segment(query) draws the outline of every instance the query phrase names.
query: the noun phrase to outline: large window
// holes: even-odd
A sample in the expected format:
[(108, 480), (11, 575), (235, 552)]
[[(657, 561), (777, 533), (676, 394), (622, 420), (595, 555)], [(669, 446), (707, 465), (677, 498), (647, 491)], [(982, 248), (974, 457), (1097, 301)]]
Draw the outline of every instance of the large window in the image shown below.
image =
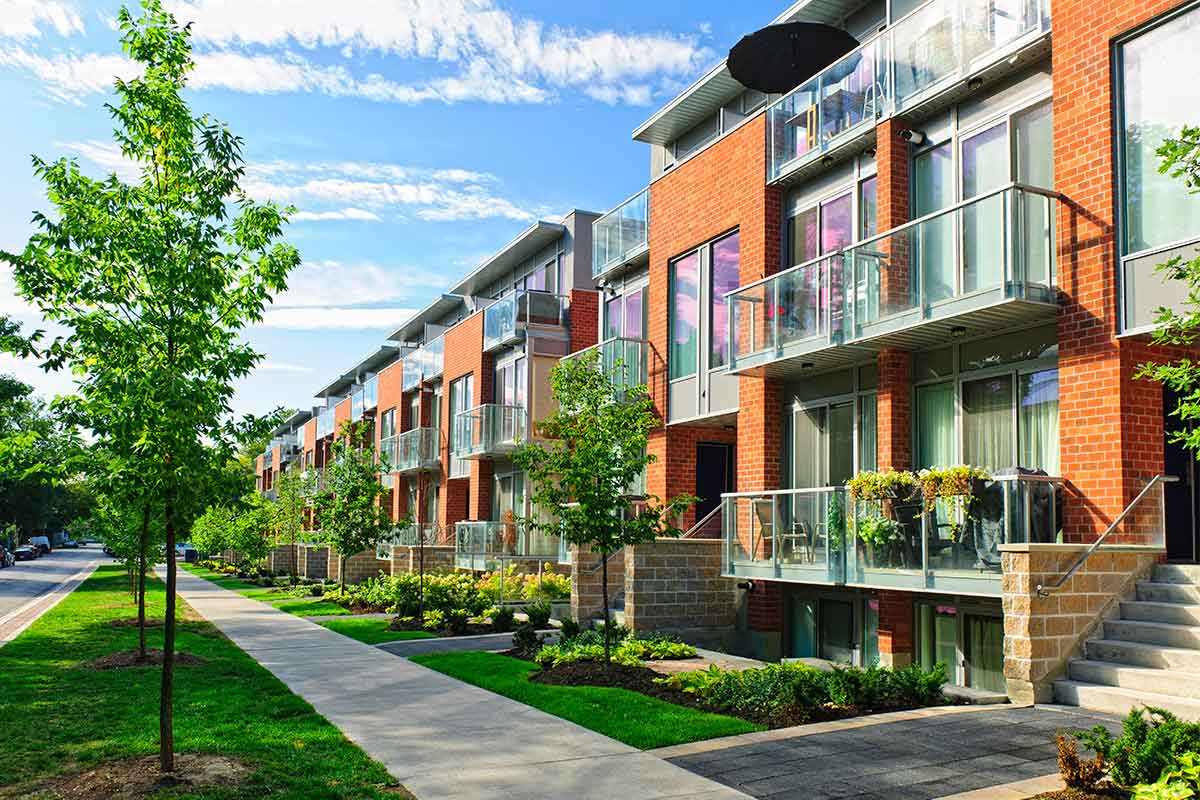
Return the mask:
[(604, 313), (604, 339), (623, 337), (634, 339), (644, 339), (646, 326), (646, 296), (648, 289), (643, 286), (606, 301)]
[[(454, 451), (456, 438), (459, 432), (458, 418), (459, 414), (472, 408), (474, 399), (473, 374), (462, 376), (450, 384), (449, 404), (450, 418), (449, 443), (451, 452)], [(465, 476), (468, 472), (469, 463), (462, 459), (452, 459), (449, 472), (452, 477), (458, 477)]]
[(725, 297), (726, 293), (733, 291), (740, 285), (740, 236), (736, 232), (712, 244), (711, 293), (710, 369), (724, 367), (729, 361), (729, 333)]
[(700, 305), (699, 297), (700, 279), (700, 251), (695, 251), (671, 263), (670, 268), (670, 295), (671, 299), (670, 324), (669, 378), (674, 379), (694, 375), (697, 370), (700, 321), (699, 317)]
[(381, 440), (386, 440), (396, 435), (395, 420), (395, 408), (390, 408), (381, 414), (380, 419), (380, 436)]
[(1200, 236), (1200, 198), (1188, 193), (1185, 182), (1158, 172), (1160, 161), (1155, 152), (1164, 139), (1178, 134), (1183, 124), (1196, 124), (1200, 93), (1195, 76), (1196, 45), (1200, 38), (1200, 7), (1192, 7), (1119, 46), (1121, 177), (1123, 186), (1125, 254), (1131, 254)]
[(520, 407), (525, 407), (525, 391), (527, 379), (526, 370), (526, 360), (523, 356), (496, 366), (494, 388), (495, 402), (500, 405)]

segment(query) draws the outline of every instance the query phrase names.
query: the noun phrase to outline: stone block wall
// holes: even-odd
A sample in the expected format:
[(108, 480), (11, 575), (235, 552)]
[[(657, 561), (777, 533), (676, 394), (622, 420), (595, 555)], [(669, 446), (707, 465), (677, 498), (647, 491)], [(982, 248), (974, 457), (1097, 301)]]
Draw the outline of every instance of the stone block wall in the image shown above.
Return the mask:
[(723, 540), (659, 538), (655, 542), (626, 547), (624, 575), (626, 625), (639, 632), (660, 631), (673, 632), (687, 639), (721, 644), (733, 637), (739, 599), (735, 579), (721, 577)]
[[(576, 546), (571, 547), (571, 616), (582, 624), (602, 616), (602, 571), (600, 567), (600, 557)], [(616, 604), (624, 589), (625, 558), (623, 553), (618, 552), (612, 555), (608, 561), (609, 599), (611, 604)]]
[(307, 579), (323, 579), (328, 577), (328, 548), (316, 546), (300, 546), (298, 561), (298, 573)]
[[(425, 570), (427, 574), (439, 572), (451, 572), (454, 568), (454, 546), (434, 546), (426, 545), (424, 549)], [(393, 546), (390, 564), (392, 575), (404, 573), (417, 573), (419, 569), (419, 548), (411, 546)]]
[(268, 556), (267, 565), (270, 570), (275, 573), (291, 574), (296, 571), (298, 545), (281, 545), (275, 548)]
[[(375, 550), (361, 552), (345, 558), (344, 564), (345, 570), (345, 584), (356, 584), (368, 578), (375, 578), (381, 573), (390, 574), (390, 562), (381, 560), (376, 557)], [(341, 582), (342, 558), (330, 548), (327, 552), (327, 576), (330, 581)]]
[(1145, 580), (1164, 555), (1162, 549), (1127, 546), (1102, 547), (1089, 558), (1063, 587), (1042, 598), (1036, 591), (1038, 585), (1048, 586), (1058, 580), (1082, 554), (1086, 546), (1069, 544), (1002, 545), (1005, 674), (1010, 698), (1017, 703), (1048, 702), (1052, 696), (1052, 682), (1065, 676), (1068, 660), (1078, 654), (1086, 640), (1093, 637), (1104, 621), (1119, 614), (1119, 600), (1132, 596), (1138, 581)]

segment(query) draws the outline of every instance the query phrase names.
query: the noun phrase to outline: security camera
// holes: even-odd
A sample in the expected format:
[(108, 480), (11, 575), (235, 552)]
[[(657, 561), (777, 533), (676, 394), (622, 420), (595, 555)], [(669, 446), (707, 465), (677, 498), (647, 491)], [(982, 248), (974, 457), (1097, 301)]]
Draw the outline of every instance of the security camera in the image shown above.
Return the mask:
[(918, 146), (924, 143), (926, 139), (924, 132), (910, 129), (903, 129), (899, 135), (903, 140), (911, 144)]

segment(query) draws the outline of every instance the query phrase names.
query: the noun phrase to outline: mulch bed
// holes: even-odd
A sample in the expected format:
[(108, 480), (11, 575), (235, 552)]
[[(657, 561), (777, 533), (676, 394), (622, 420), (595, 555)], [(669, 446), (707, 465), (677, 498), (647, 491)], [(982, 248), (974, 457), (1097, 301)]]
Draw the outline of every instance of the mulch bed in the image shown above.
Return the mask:
[[(467, 636), (496, 633), (492, 626), (486, 623), (468, 623), (464, 630), (456, 632), (446, 628), (436, 633), (439, 637)], [(400, 631), (422, 631), (427, 630), (415, 619), (405, 619), (395, 618), (388, 627), (389, 630)]]
[(139, 800), (169, 789), (177, 789), (189, 794), (191, 790), (219, 787), (226, 788), (239, 786), (251, 772), (250, 768), (236, 759), (223, 756), (200, 754), (188, 754), (175, 756), (175, 772), (167, 774), (160, 772), (157, 756), (146, 756), (108, 763), (92, 770), (56, 780), (49, 787), (63, 800)]
[(1061, 790), (1040, 794), (1029, 800), (1129, 800), (1129, 792), (1117, 789), (1102, 789), (1084, 790), (1068, 788)]
[[(581, 661), (541, 670), (530, 677), (531, 681), (548, 685), (571, 686), (600, 686), (626, 689), (679, 705), (713, 713), (736, 717), (773, 729), (884, 712), (904, 710), (912, 706), (903, 706), (867, 709), (848, 706), (827, 706), (816, 709), (792, 708), (769, 713), (715, 706), (705, 703), (696, 695), (655, 683), (654, 679), (665, 676), (645, 666), (630, 666)], [(515, 655), (515, 651), (509, 651), (507, 655)]]
[[(137, 650), (109, 654), (86, 662), (81, 666), (87, 669), (98, 671), (104, 670), (159, 665), (163, 664), (163, 651), (150, 648), (145, 659), (141, 659)], [(204, 658), (183, 652), (175, 652), (174, 657), (174, 665), (179, 666), (198, 666), (207, 663)]]

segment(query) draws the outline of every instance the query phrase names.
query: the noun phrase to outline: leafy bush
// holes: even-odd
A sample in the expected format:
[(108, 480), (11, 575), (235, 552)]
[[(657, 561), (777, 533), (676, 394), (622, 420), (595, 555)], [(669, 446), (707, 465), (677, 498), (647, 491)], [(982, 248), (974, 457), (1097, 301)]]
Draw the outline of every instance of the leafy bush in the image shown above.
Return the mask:
[[(403, 573), (396, 575), (371, 578), (352, 586), (347, 586), (344, 592), (331, 590), (325, 596), (344, 606), (384, 611), (401, 616), (417, 616), (420, 606), (420, 577), (414, 574)], [(426, 574), (424, 581), (424, 610), (446, 613), (457, 610), (465, 610), (469, 616), (478, 616), (484, 613), (490, 605), (487, 595), (478, 589), (473, 578), (467, 573), (451, 574)]]
[[(604, 630), (605, 626), (603, 623), (591, 629), (582, 631), (571, 637), (566, 635), (565, 626), (560, 642), (570, 639), (582, 645), (593, 645), (598, 644), (602, 646), (604, 642)], [(610, 627), (610, 644), (615, 644), (625, 640), (631, 635), (631, 630), (626, 626), (614, 623)]]
[(539, 636), (534, 626), (527, 622), (519, 625), (512, 637), (513, 647), (519, 657), (530, 658), (543, 649), (544, 637)]
[(1057, 754), (1057, 761), (1061, 777), (1068, 788), (1084, 791), (1091, 791), (1105, 776), (1106, 769), (1103, 755), (1097, 754), (1094, 759), (1087, 761), (1080, 759), (1075, 741), (1059, 734), (1056, 738)]
[(1133, 789), (1133, 800), (1179, 800), (1200, 796), (1200, 755), (1193, 753), (1184, 753), (1177, 756), (1173, 765), (1164, 770), (1157, 781), (1152, 784), (1140, 784)]
[(452, 634), (459, 635), (466, 632), (469, 620), (472, 615), (465, 609), (454, 609), (444, 613), (446, 626)]
[(446, 616), (442, 611), (436, 610), (427, 610), (424, 616), (424, 620), (422, 626), (426, 631), (433, 632), (441, 631), (446, 625)]
[(580, 634), (581, 630), (580, 625), (573, 618), (565, 617), (560, 620), (560, 641), (576, 638)]
[(658, 680), (660, 684), (697, 695), (707, 703), (716, 707), (767, 716), (786, 712), (804, 718), (820, 707), (909, 707), (935, 704), (941, 700), (941, 688), (947, 680), (944, 664), (926, 672), (916, 665), (901, 669), (878, 667), (865, 668), (839, 667), (827, 672), (793, 662), (743, 670), (725, 670), (712, 665), (709, 669), (675, 674)]
[[(660, 660), (690, 658), (696, 655), (695, 648), (684, 643), (662, 639), (653, 640), (629, 638), (610, 647), (611, 662), (634, 667), (640, 665), (643, 659)], [(604, 649), (602, 639), (599, 643), (583, 642), (578, 637), (552, 645), (543, 646), (537, 654), (536, 661), (544, 668), (582, 661), (603, 661)]]
[[(570, 576), (555, 573), (553, 564), (547, 563), (543, 565), (540, 587), (537, 573), (523, 573), (518, 571), (517, 565), (511, 563), (503, 572), (503, 582), (504, 598), (508, 600), (562, 600), (570, 598)], [(501, 575), (500, 571), (484, 573), (477, 581), (477, 588), (488, 595), (494, 603), (500, 601)]]
[(503, 633), (512, 631), (515, 625), (515, 612), (513, 608), (508, 606), (493, 608), (489, 614), (492, 624), (493, 630), (498, 633)]
[(1113, 782), (1124, 787), (1156, 783), (1165, 770), (1175, 765), (1178, 758), (1184, 754), (1200, 752), (1200, 723), (1183, 722), (1163, 709), (1148, 707), (1144, 711), (1133, 709), (1123, 722), (1121, 735), (1115, 739), (1104, 726), (1098, 725), (1089, 732), (1083, 731), (1074, 734), (1078, 740), (1104, 758), (1108, 765), (1108, 775)]
[(543, 601), (539, 601), (525, 606), (523, 609), (528, 618), (529, 623), (536, 628), (544, 628), (548, 625), (552, 610), (550, 603)]

